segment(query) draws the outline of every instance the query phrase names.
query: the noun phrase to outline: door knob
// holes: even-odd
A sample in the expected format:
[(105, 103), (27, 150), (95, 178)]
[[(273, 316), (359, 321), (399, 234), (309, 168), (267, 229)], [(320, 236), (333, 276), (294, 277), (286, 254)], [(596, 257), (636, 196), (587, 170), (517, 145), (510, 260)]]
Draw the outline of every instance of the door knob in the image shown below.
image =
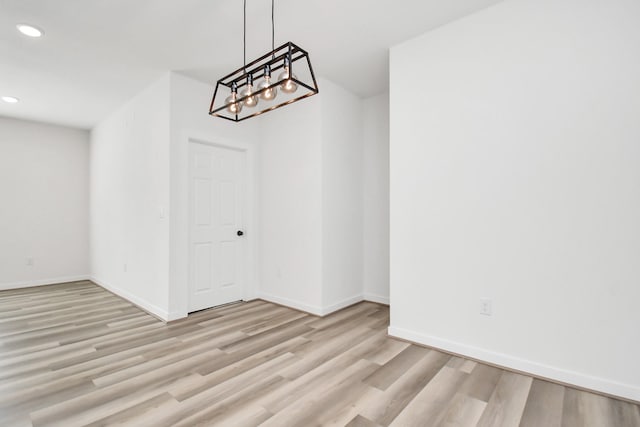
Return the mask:
[(238, 230), (237, 232), (237, 236), (243, 236), (244, 234), (245, 233), (241, 230)]

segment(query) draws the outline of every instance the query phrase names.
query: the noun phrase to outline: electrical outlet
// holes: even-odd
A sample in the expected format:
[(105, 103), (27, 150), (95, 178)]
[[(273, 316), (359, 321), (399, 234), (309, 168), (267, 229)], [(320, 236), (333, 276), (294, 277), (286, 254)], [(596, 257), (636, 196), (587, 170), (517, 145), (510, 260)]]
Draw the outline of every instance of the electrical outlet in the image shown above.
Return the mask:
[(34, 265), (34, 261), (33, 257), (27, 257), (26, 260), (26, 265), (28, 266), (32, 266)]
[(482, 315), (491, 316), (492, 314), (492, 300), (489, 298), (481, 298), (480, 301), (480, 314)]

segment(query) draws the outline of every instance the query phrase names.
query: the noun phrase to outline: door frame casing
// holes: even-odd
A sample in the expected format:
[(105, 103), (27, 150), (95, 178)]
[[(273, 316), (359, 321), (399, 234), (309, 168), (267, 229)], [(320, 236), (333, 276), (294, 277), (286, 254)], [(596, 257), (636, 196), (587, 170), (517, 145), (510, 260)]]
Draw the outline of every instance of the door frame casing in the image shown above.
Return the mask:
[(190, 218), (189, 194), (190, 190), (189, 147), (192, 142), (232, 150), (245, 152), (243, 212), (245, 222), (243, 226), (246, 249), (244, 262), (245, 266), (243, 300), (248, 301), (257, 298), (257, 293), (259, 233), (257, 212), (258, 204), (256, 158), (256, 147), (252, 144), (220, 137), (214, 137), (195, 131), (184, 131), (179, 139), (180, 143), (172, 148), (171, 156), (171, 216), (170, 232), (171, 240), (169, 258), (170, 289), (169, 290), (170, 320), (186, 317), (188, 313), (191, 262), (189, 254)]

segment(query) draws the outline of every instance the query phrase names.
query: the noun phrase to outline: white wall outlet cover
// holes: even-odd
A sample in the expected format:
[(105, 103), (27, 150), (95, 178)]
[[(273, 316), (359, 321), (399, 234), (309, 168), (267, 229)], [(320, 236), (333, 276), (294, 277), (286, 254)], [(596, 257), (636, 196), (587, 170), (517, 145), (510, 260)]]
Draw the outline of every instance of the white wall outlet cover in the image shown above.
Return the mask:
[(489, 298), (481, 298), (480, 301), (480, 314), (482, 315), (491, 316), (492, 314), (492, 300)]

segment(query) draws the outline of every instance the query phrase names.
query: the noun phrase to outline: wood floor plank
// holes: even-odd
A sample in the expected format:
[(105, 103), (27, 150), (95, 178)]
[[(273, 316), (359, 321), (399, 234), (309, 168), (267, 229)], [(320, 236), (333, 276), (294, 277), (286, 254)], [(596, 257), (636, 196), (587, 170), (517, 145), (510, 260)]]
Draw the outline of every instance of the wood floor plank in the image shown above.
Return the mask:
[(218, 402), (208, 405), (200, 411), (190, 411), (189, 415), (174, 424), (175, 427), (187, 427), (204, 424), (215, 425), (234, 425), (244, 423), (248, 423), (252, 420), (258, 419), (261, 423), (274, 416), (265, 409), (259, 406), (254, 405), (255, 400), (260, 396), (271, 392), (279, 388), (286, 380), (278, 376), (270, 375), (261, 380), (256, 381)]
[(365, 316), (375, 313), (379, 310), (379, 306), (371, 303), (362, 303), (339, 311), (330, 316), (319, 318), (309, 323), (310, 326), (316, 329), (325, 329), (336, 325), (340, 323), (344, 323), (356, 319), (361, 319)]
[[(316, 337), (311, 339), (308, 344), (295, 350), (296, 355), (300, 356), (301, 360), (297, 363), (286, 368), (280, 374), (290, 380), (294, 380), (303, 376), (333, 359), (342, 355), (372, 338), (376, 336), (378, 341), (382, 340), (380, 332), (366, 327), (362, 328), (358, 327), (350, 330), (339, 336), (324, 340), (320, 340)], [(304, 337), (309, 340), (309, 335), (305, 333)]]
[[(224, 405), (225, 399), (233, 399), (234, 395), (253, 390), (253, 387), (262, 387), (266, 384), (287, 384), (285, 380), (277, 374), (278, 370), (287, 364), (296, 359), (296, 356), (290, 353), (285, 353), (271, 360), (260, 366), (245, 372), (222, 383), (215, 384), (204, 390), (182, 401), (179, 410), (166, 413), (158, 413), (154, 414), (156, 418), (163, 425), (173, 425), (192, 415), (210, 409), (215, 405)], [(253, 395), (254, 398), (259, 399), (263, 398), (263, 395)], [(173, 394), (170, 387), (169, 391)]]
[(399, 378), (406, 373), (408, 369), (425, 356), (431, 350), (416, 346), (409, 346), (377, 370), (371, 375), (365, 379), (365, 382), (384, 391)]
[(180, 401), (185, 400), (218, 384), (221, 384), (238, 376), (256, 368), (264, 368), (268, 362), (278, 358), (283, 355), (288, 354), (292, 357), (296, 357), (294, 351), (299, 345), (303, 345), (308, 341), (301, 337), (295, 337), (290, 340), (284, 342), (257, 353), (248, 355), (240, 359), (235, 359), (235, 355), (231, 355), (235, 361), (205, 376), (204, 375), (197, 385), (193, 384), (190, 387), (181, 389), (173, 389), (172, 394)]
[(399, 427), (409, 427), (413, 426), (418, 427), (426, 423), (434, 426), (440, 424), (443, 418), (447, 415), (446, 410), (456, 391), (466, 378), (467, 374), (462, 372), (457, 369), (446, 366), (444, 366), (419, 392), (395, 419), (391, 422), (390, 426)]
[(347, 427), (380, 427), (380, 425), (366, 418), (361, 415), (356, 415), (350, 422), (345, 425)]
[(343, 396), (362, 391), (366, 386), (361, 380), (376, 368), (374, 363), (361, 359), (320, 383), (316, 383), (314, 387), (307, 389), (302, 395), (306, 399), (297, 399), (296, 403), (283, 406), (276, 406), (277, 410), (270, 410), (274, 407), (273, 403), (266, 407), (275, 415), (262, 424), (264, 427), (288, 425), (322, 425), (321, 417), (339, 409), (343, 405), (348, 405)]
[(404, 371), (402, 375), (391, 384), (378, 399), (373, 399), (363, 411), (362, 414), (367, 418), (379, 424), (386, 426), (390, 424), (398, 417), (417, 394), (421, 392), (446, 364), (452, 356), (435, 351), (428, 351), (421, 359)]
[(502, 375), (477, 425), (478, 427), (499, 426), (518, 426), (520, 422), (527, 400), (532, 382), (532, 378), (527, 376), (505, 371)]
[(141, 403), (165, 390), (167, 386), (175, 382), (183, 375), (209, 358), (214, 356), (221, 351), (217, 350), (201, 353), (167, 365), (163, 367), (161, 373), (155, 372), (148, 372), (122, 381), (118, 383), (98, 388), (92, 392), (47, 408), (36, 411), (31, 414), (34, 424), (69, 425), (82, 425), (86, 423), (93, 422), (113, 412), (119, 411)]
[(476, 399), (486, 402), (491, 398), (503, 372), (502, 370), (487, 365), (479, 364), (470, 374), (467, 380), (461, 386), (460, 392)]
[(532, 383), (528, 398), (526, 403), (524, 412), (520, 423), (520, 427), (533, 427), (537, 426), (560, 427), (562, 423), (562, 416), (565, 387), (545, 381), (534, 379)]
[[(319, 366), (309, 371), (305, 374), (293, 380), (283, 388), (261, 399), (259, 403), (272, 413), (276, 414), (289, 406), (293, 406), (305, 396), (312, 394), (319, 388), (327, 386), (341, 380), (341, 376), (356, 364), (361, 363), (363, 355), (376, 348), (383, 336), (383, 332), (381, 331), (376, 335), (372, 336), (355, 347), (338, 356), (331, 359)], [(370, 372), (369, 367), (373, 370), (378, 366), (370, 362), (366, 361), (367, 371), (367, 376)]]
[(177, 409), (178, 403), (169, 393), (162, 393), (152, 397), (136, 405), (130, 407), (121, 411), (116, 412), (100, 419), (87, 425), (87, 427), (96, 427), (109, 425), (129, 423), (133, 421), (137, 418), (144, 417), (158, 408), (164, 406), (170, 406)]
[(237, 303), (191, 314), (188, 318), (165, 324), (126, 301), (87, 281), (0, 292), (0, 426), (94, 426), (105, 425), (182, 427), (200, 425), (243, 427), (260, 426), (452, 426), (640, 427), (640, 409), (638, 405), (566, 387), (389, 338), (386, 332), (389, 319), (389, 307), (365, 301), (322, 318), (259, 300)]
[(568, 427), (577, 425), (587, 427), (618, 425), (628, 425), (619, 423), (627, 423), (626, 417), (620, 417), (621, 414), (613, 407), (614, 400), (607, 397), (602, 396), (578, 390), (567, 388), (565, 394), (562, 421), (562, 427)]
[(393, 340), (384, 340), (383, 344), (380, 347), (370, 354), (366, 356), (367, 360), (371, 361), (380, 365), (384, 365), (394, 358), (400, 353), (410, 346), (410, 344), (405, 342)]
[(380, 398), (380, 396), (383, 392), (374, 387), (364, 384), (363, 391), (357, 394), (357, 397), (350, 401), (350, 404), (343, 406), (343, 408), (331, 414), (324, 419), (326, 420), (323, 424), (330, 426), (343, 426), (348, 424), (354, 420), (367, 406), (371, 400)]
[(487, 403), (464, 394), (458, 392), (454, 396), (438, 421), (438, 427), (445, 427), (472, 426), (476, 426), (486, 407)]
[(469, 374), (473, 372), (473, 371), (477, 365), (476, 361), (466, 360), (465, 361), (459, 369), (464, 372)]
[(640, 426), (640, 407), (631, 403), (608, 398), (611, 411), (611, 425)]

